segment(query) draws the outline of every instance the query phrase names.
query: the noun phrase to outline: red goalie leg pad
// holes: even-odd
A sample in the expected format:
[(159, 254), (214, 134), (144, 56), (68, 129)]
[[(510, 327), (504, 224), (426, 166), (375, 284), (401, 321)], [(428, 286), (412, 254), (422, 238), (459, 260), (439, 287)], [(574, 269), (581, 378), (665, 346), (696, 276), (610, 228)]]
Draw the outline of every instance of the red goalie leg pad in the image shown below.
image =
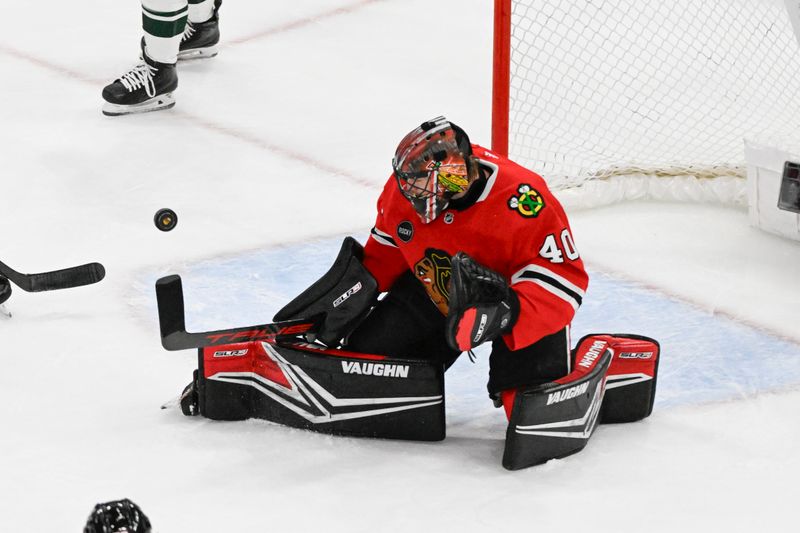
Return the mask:
[[(200, 378), (196, 384), (198, 396), (199, 413), (208, 418), (219, 420), (243, 420), (251, 417), (252, 405), (248, 391), (230, 387), (220, 386), (220, 382), (212, 380), (220, 376), (238, 376), (251, 375), (256, 372), (256, 363), (260, 342), (255, 341), (202, 348), (199, 349), (199, 361), (198, 366)], [(275, 376), (269, 372), (263, 372), (268, 376)]]
[(576, 360), (580, 357), (581, 351), (589, 350), (593, 346), (608, 346), (613, 354), (606, 380), (606, 391), (601, 416), (601, 423), (620, 423), (637, 421), (651, 415), (655, 395), (660, 347), (657, 341), (651, 338), (633, 334), (595, 334), (586, 336), (580, 340), (577, 347)]
[(586, 446), (596, 426), (603, 401), (605, 379), (612, 355), (606, 341), (593, 346), (591, 342), (585, 351), (576, 352), (579, 356), (574, 370), (568, 375), (554, 381), (500, 394), (505, 406), (508, 410), (506, 402), (513, 396), (513, 406), (506, 435), (503, 465), (506, 469), (514, 470), (543, 463), (551, 459), (565, 457), (581, 450)]
[(203, 362), (204, 376), (208, 378), (216, 375), (230, 373), (254, 373), (270, 381), (285, 387), (290, 387), (289, 381), (275, 360), (266, 354), (264, 344), (260, 341), (250, 342), (203, 348)]
[(407, 359), (328, 348), (298, 340), (285, 340), (276, 342), (258, 341), (206, 348), (199, 350), (199, 368), (195, 382), (197, 394), (198, 415), (217, 420), (236, 420), (258, 418), (289, 426), (332, 434), (425, 441), (442, 440), (445, 436), (444, 389), (444, 367), (427, 359)]

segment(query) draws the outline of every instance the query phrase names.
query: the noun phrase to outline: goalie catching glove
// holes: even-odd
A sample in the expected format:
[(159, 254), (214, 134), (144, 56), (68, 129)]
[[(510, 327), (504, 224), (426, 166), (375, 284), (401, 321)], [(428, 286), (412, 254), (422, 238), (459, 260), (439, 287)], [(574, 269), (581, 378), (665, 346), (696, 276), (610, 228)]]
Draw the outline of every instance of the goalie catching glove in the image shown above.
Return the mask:
[(452, 271), (451, 275), (449, 309), (446, 326), (447, 343), (455, 350), (466, 351), (510, 331), (514, 325), (519, 315), (519, 301), (516, 294), (500, 274), (481, 265), (465, 253), (459, 252), (452, 259)]

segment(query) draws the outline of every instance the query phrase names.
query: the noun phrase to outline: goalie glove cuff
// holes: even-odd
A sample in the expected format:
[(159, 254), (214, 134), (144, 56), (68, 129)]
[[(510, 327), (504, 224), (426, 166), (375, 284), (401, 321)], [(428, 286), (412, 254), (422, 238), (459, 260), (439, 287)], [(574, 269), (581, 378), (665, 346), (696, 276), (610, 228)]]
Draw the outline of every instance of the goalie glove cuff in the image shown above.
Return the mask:
[(447, 343), (455, 350), (466, 351), (506, 333), (512, 329), (519, 315), (519, 301), (516, 294), (500, 274), (479, 264), (463, 252), (459, 252), (452, 259), (452, 270), (449, 311), (446, 326)]

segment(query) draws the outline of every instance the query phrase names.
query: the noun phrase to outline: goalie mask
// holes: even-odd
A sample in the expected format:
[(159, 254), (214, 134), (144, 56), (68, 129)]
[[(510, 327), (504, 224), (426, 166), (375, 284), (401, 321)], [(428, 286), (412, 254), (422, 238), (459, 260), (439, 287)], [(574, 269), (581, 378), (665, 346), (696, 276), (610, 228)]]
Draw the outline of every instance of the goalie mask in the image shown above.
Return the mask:
[(401, 193), (410, 201), (424, 223), (430, 223), (444, 210), (455, 195), (465, 192), (469, 187), (469, 160), (471, 149), (469, 138), (461, 128), (440, 116), (424, 123), (404, 137), (398, 146), (392, 162), (394, 173)]

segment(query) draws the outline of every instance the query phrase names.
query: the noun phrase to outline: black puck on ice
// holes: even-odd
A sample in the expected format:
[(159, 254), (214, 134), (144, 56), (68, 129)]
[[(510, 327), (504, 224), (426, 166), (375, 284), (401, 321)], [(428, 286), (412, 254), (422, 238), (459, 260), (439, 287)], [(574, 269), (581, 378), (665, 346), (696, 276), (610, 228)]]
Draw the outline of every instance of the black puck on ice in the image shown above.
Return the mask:
[(178, 219), (177, 214), (172, 210), (167, 208), (163, 208), (158, 210), (154, 218), (154, 222), (157, 228), (161, 231), (171, 231), (177, 225)]

